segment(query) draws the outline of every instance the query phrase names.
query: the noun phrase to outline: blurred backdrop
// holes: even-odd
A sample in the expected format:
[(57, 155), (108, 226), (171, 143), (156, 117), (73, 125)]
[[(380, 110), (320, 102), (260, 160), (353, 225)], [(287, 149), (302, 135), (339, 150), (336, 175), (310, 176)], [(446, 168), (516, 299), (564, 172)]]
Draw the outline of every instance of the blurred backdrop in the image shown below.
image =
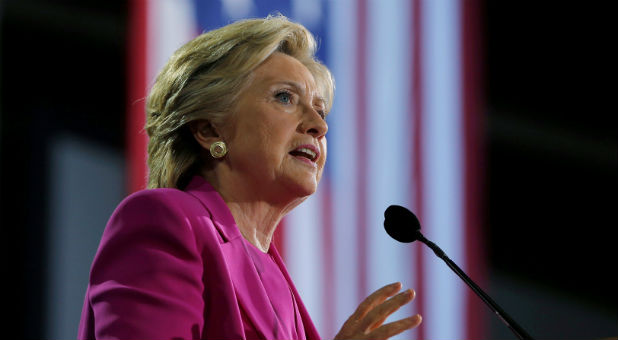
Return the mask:
[(242, 18), (281, 13), (304, 24), (319, 38), (319, 58), (333, 70), (337, 85), (335, 104), (329, 118), (329, 160), (320, 191), (285, 219), (276, 240), (296, 284), (323, 337), (332, 337), (360, 300), (376, 288), (396, 280), (418, 291), (418, 299), (398, 316), (419, 311), (424, 315), (423, 327), (400, 336), (406, 339), (511, 339), (515, 338), (449, 269), (420, 244), (403, 245), (389, 239), (382, 229), (383, 211), (390, 203), (408, 206), (420, 216), (425, 235), (436, 242), (515, 319), (537, 338), (572, 339), (599, 338), (618, 335), (618, 310), (615, 285), (615, 229), (617, 156), (616, 115), (609, 104), (607, 47), (611, 45), (604, 7), (574, 2), (504, 2), (477, 0), (236, 0), (204, 1), (174, 0), (146, 1), (0, 0), (0, 180), (4, 291), (8, 331), (20, 338), (75, 338), (91, 261), (107, 218), (123, 197), (144, 185), (143, 99), (158, 70), (177, 47), (199, 33)]

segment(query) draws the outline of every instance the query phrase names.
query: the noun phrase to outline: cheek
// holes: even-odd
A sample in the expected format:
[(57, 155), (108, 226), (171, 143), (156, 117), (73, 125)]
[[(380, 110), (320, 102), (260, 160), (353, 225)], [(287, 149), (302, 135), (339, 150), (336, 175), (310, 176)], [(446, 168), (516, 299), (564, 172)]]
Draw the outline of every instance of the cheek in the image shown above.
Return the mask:
[(244, 140), (243, 141), (247, 146), (251, 146), (257, 148), (265, 148), (267, 149), (272, 147), (272, 144), (275, 144), (277, 139), (277, 133), (270, 123), (263, 119), (252, 122), (252, 124), (247, 124), (242, 134), (237, 137)]
[(259, 153), (263, 157), (263, 161), (270, 164), (275, 163), (280, 163), (288, 151), (294, 130), (290, 129), (285, 126), (281, 126), (278, 122), (263, 121), (262, 124), (256, 124), (255, 129), (249, 132), (253, 137), (245, 142), (246, 148), (250, 148), (254, 149), (255, 153)]
[(269, 140), (271, 147), (281, 149), (277, 151), (286, 150), (290, 147), (295, 135), (296, 131), (297, 122), (296, 122), (288, 117), (282, 117), (274, 121), (269, 122), (267, 125), (267, 132)]

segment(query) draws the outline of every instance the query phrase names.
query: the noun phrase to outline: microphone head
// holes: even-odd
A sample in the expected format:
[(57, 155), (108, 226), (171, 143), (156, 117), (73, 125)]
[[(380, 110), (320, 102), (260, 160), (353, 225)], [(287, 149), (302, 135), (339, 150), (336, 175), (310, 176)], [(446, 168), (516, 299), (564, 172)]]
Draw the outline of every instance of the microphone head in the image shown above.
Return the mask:
[(389, 236), (402, 243), (409, 243), (417, 240), (420, 233), (420, 223), (417, 217), (411, 211), (404, 207), (396, 205), (391, 205), (386, 209), (384, 214), (385, 218), (384, 223), (384, 227)]

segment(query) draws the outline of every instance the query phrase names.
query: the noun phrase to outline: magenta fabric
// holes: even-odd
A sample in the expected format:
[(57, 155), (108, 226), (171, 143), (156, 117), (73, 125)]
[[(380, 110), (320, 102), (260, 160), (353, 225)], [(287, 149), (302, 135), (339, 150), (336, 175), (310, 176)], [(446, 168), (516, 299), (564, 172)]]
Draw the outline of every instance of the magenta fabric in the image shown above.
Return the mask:
[[(283, 334), (274, 334), (274, 337), (280, 339), (305, 339), (301, 317), (297, 306), (294, 302), (294, 296), (289, 284), (282, 273), (282, 270), (274, 259), (273, 252), (274, 247), (270, 248), (268, 253), (264, 253), (246, 240), (244, 240), (245, 246), (272, 306), (279, 324), (282, 325)], [(246, 339), (259, 339), (257, 332), (248, 318), (245, 323), (245, 315), (243, 315)]]
[[(292, 329), (309, 339), (320, 338), (304, 306), (275, 247), (271, 244), (268, 254), (275, 265), (266, 271), (274, 277), (276, 268), (288, 285), (287, 290), (273, 292), (270, 286), (282, 283), (263, 283), (245, 240), (241, 235), (228, 208), (218, 193), (203, 178), (195, 176), (185, 191), (174, 189), (154, 189), (141, 191), (131, 195), (121, 202), (109, 220), (93, 262), (78, 333), (78, 339), (244, 339), (256, 337), (260, 339), (286, 339)], [(284, 321), (275, 313), (276, 305), (291, 302), (296, 311)], [(289, 326), (290, 317), (297, 322), (296, 327)], [(255, 333), (245, 334), (245, 329), (252, 329)]]

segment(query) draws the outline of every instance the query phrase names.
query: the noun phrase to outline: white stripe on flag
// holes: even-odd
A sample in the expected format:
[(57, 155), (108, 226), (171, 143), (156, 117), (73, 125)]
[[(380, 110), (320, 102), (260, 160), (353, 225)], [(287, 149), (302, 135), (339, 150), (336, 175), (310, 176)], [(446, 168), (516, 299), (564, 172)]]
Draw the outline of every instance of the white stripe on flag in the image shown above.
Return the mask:
[(147, 67), (147, 78), (149, 88), (153, 83), (158, 73), (176, 50), (185, 43), (197, 35), (198, 27), (195, 17), (195, 9), (191, 0), (154, 0), (148, 2), (148, 21), (147, 56), (148, 60)]
[[(363, 131), (368, 141), (368, 149), (358, 151), (367, 153), (368, 183), (368, 215), (368, 283), (369, 293), (388, 283), (400, 281), (404, 288), (413, 288), (412, 273), (414, 262), (410, 250), (410, 245), (398, 243), (386, 234), (383, 227), (385, 209), (392, 204), (408, 206), (411, 201), (410, 192), (411, 185), (410, 116), (410, 82), (407, 76), (410, 72), (409, 24), (410, 18), (409, 0), (395, 1), (368, 1), (368, 56), (367, 99), (368, 103), (367, 122), (367, 131)], [(392, 321), (408, 316), (412, 313), (412, 305), (408, 305), (391, 316)], [(393, 338), (409, 339), (413, 336), (412, 332), (405, 332)]]
[(328, 65), (333, 73), (336, 83), (336, 96), (331, 113), (327, 120), (329, 124), (328, 143), (329, 152), (328, 163), (331, 177), (333, 212), (334, 265), (335, 297), (335, 319), (333, 323), (337, 329), (324, 331), (329, 333), (321, 334), (323, 338), (332, 338), (359, 303), (358, 299), (359, 293), (356, 281), (358, 277), (358, 262), (356, 257), (358, 242), (358, 221), (359, 215), (356, 209), (357, 184), (356, 153), (357, 148), (355, 125), (356, 99), (355, 95), (356, 43), (356, 16), (349, 14), (356, 12), (356, 2), (352, 0), (329, 1), (329, 37), (324, 41), (328, 43)]
[[(424, 71), (424, 103), (423, 128), (426, 138), (423, 142), (423, 171), (425, 175), (424, 198), (424, 232), (427, 237), (435, 242), (455, 261), (463, 268), (465, 264), (462, 233), (464, 223), (461, 209), (462, 191), (462, 138), (460, 74), (460, 26), (459, 3), (455, 1), (426, 1), (424, 5), (423, 49)], [(464, 291), (460, 281), (449, 268), (430, 251), (426, 249), (425, 264), (425, 288), (426, 300), (424, 320), (427, 338), (438, 339), (451, 339), (464, 337), (465, 328), (463, 324), (465, 320)]]

